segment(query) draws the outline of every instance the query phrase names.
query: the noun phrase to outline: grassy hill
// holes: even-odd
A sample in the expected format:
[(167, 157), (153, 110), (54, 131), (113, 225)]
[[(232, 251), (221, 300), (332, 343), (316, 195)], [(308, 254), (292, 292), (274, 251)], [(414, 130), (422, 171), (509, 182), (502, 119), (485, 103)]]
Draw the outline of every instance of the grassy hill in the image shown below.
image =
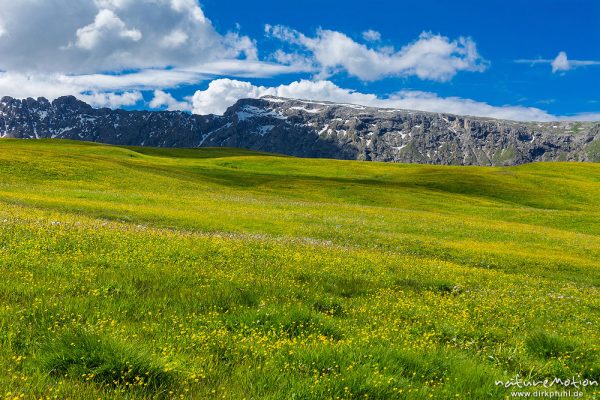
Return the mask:
[[(600, 382), (600, 165), (565, 163), (534, 164), (507, 168), (423, 166), (289, 158), (234, 149), (177, 150), (117, 147), (73, 142), (0, 140), (0, 371), (0, 395), (9, 398), (98, 398), (353, 399), (481, 399), (510, 397), (512, 390), (495, 385), (496, 380), (582, 377)], [(597, 386), (579, 389), (592, 399), (600, 392)]]

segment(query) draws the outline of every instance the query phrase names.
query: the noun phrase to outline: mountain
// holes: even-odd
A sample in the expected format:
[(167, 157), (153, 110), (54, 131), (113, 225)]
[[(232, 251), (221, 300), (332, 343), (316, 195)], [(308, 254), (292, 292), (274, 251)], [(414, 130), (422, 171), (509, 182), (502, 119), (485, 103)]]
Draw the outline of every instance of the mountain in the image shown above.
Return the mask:
[(222, 115), (192, 115), (182, 112), (96, 109), (72, 96), (58, 98), (51, 102), (44, 98), (19, 100), (6, 96), (0, 100), (0, 137), (17, 138), (55, 138), (91, 141), (111, 144), (165, 147), (200, 147), (217, 146), (236, 147), (303, 157), (314, 157), (412, 163), (464, 165), (514, 165), (537, 161), (600, 161), (600, 122), (520, 122), (428, 112), (373, 108), (347, 104), (286, 99), (273, 97), (240, 100)]

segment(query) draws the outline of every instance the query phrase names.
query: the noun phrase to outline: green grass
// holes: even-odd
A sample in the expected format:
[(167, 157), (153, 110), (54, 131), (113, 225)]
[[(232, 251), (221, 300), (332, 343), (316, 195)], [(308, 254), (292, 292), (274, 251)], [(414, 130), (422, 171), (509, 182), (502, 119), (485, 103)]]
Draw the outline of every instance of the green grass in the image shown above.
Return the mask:
[(137, 388), (146, 391), (158, 392), (167, 390), (173, 380), (172, 374), (164, 366), (158, 365), (137, 349), (109, 341), (100, 336), (90, 334), (85, 331), (71, 330), (57, 337), (43, 348), (40, 356), (39, 365), (43, 371), (49, 371), (50, 375), (58, 377), (67, 376), (81, 377), (86, 381), (96, 382), (105, 387), (124, 387)]
[(585, 150), (588, 156), (591, 160), (596, 162), (600, 162), (600, 141), (597, 140), (592, 142), (586, 146)]
[[(139, 399), (165, 398), (286, 399), (510, 399), (511, 390), (494, 385), (496, 380), (582, 377), (600, 382), (600, 164), (544, 163), (512, 167), (447, 167), (301, 159), (230, 149), (181, 150), (120, 147), (62, 141), (0, 140), (0, 369), (0, 395), (6, 398)], [(582, 389), (588, 398), (598, 398), (598, 386)]]
[(507, 165), (511, 162), (510, 161), (514, 159), (516, 154), (514, 148), (510, 147), (500, 150), (494, 154), (493, 159), (494, 165)]

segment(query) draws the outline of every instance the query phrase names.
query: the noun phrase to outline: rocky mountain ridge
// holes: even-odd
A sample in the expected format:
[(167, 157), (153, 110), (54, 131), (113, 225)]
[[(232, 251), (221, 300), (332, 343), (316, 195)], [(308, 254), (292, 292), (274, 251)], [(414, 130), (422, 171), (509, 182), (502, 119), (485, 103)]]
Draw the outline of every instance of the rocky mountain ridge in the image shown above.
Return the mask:
[(356, 105), (266, 97), (259, 99), (242, 99), (228, 109), (223, 116), (209, 115), (192, 115), (184, 112), (96, 109), (72, 96), (58, 98), (51, 102), (44, 98), (19, 100), (6, 96), (0, 100), (0, 138), (57, 138), (90, 141), (112, 144), (164, 147), (211, 147), (216, 146), (237, 147), (296, 156), (395, 162), (460, 165), (513, 165), (538, 161), (600, 161), (600, 122), (550, 122), (546, 123), (510, 121), (427, 112), (363, 107)]

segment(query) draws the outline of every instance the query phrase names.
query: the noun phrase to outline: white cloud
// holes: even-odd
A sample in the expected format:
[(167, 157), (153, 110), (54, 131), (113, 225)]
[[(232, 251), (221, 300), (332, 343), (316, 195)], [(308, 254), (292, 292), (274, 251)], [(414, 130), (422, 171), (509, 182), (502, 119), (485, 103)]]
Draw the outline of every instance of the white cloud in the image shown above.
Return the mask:
[(595, 122), (600, 121), (600, 113), (590, 112), (583, 112), (585, 113), (580, 113), (570, 116), (564, 116), (557, 118), (560, 120), (581, 121), (593, 121)]
[(199, 6), (196, 0), (171, 0), (171, 5), (172, 9), (178, 12), (190, 12), (190, 17), (194, 20), (201, 23), (206, 23), (207, 20), (203, 12)]
[(68, 75), (56, 73), (45, 74), (39, 73), (0, 72), (0, 96), (11, 96), (16, 98), (37, 97), (45, 97), (51, 100), (63, 95), (74, 95), (82, 99), (86, 92), (92, 92), (96, 93), (168, 89), (184, 85), (196, 84), (203, 81), (209, 80), (224, 73), (233, 76), (248, 78), (260, 78), (287, 73), (298, 72), (293, 67), (258, 61), (236, 60), (227, 60), (223, 61), (210, 62), (183, 69), (146, 69), (136, 72), (121, 74), (100, 74)]
[(381, 33), (377, 31), (370, 29), (371, 30), (364, 31), (362, 34), (363, 39), (364, 39), (368, 41), (376, 42), (381, 40)]
[(271, 77), (275, 75), (302, 71), (289, 65), (259, 61), (255, 41), (235, 31), (224, 34), (218, 33), (195, 0), (0, 0), (0, 28), (11, 33), (0, 37), (0, 96), (7, 95), (20, 98), (42, 96), (52, 99), (64, 95), (73, 95), (91, 101), (94, 105), (117, 104), (113, 94), (144, 90), (157, 90), (198, 83), (216, 76), (227, 75), (246, 78), (257, 77)]
[(142, 94), (138, 91), (129, 91), (131, 92), (115, 93), (114, 92), (92, 93), (84, 94), (77, 96), (82, 100), (95, 107), (106, 107), (116, 109), (125, 106), (134, 106), (143, 100)]
[(198, 64), (184, 70), (215, 76), (220, 75), (226, 75), (238, 77), (255, 78), (261, 78), (272, 77), (277, 75), (306, 72), (308, 67), (301, 65), (285, 65), (261, 61), (251, 60), (223, 60)]
[(135, 42), (141, 40), (142, 34), (138, 29), (128, 29), (125, 23), (111, 10), (105, 9), (98, 12), (93, 23), (77, 30), (76, 34), (77, 38), (76, 45), (80, 48), (87, 50), (93, 50), (99, 43), (117, 39), (123, 39)]
[[(416, 76), (422, 79), (441, 81), (448, 81), (460, 71), (475, 71), (480, 72), (486, 69), (487, 62), (481, 58), (472, 39), (461, 37), (455, 40), (439, 35), (423, 32), (418, 39), (397, 51), (390, 47), (372, 48), (356, 42), (341, 32), (319, 29), (315, 37), (309, 37), (297, 31), (284, 26), (274, 26), (266, 25), (265, 30), (268, 35), (300, 49), (305, 61), (311, 61), (321, 70), (320, 77), (330, 76), (342, 71), (366, 81), (372, 81), (393, 76)], [(278, 58), (282, 60), (281, 53)]]
[(100, 9), (101, 8), (116, 9), (122, 8), (133, 2), (135, 0), (94, 0), (94, 1)]
[[(359, 43), (342, 33), (321, 28), (313, 38), (283, 26), (265, 26), (267, 34), (284, 42), (284, 47), (273, 54), (270, 62), (259, 60), (256, 41), (236, 31), (219, 33), (204, 14), (197, 0), (0, 0), (0, 96), (7, 95), (20, 98), (44, 96), (50, 99), (71, 94), (96, 106), (118, 107), (135, 105), (143, 101), (141, 91), (148, 90), (155, 92), (150, 106), (158, 108), (193, 110), (199, 113), (221, 113), (239, 98), (270, 95), (362, 104), (378, 107), (393, 107), (489, 116), (501, 118), (549, 120), (559, 118), (536, 108), (504, 106), (498, 107), (462, 98), (441, 98), (431, 93), (405, 91), (382, 97), (341, 88), (327, 80), (313, 81), (303, 80), (275, 87), (265, 87), (230, 79), (216, 79), (186, 102), (175, 99), (168, 89), (197, 83), (221, 76), (241, 78), (262, 78), (291, 73), (310, 73), (321, 79), (341, 72), (369, 81), (398, 76), (416, 76), (422, 79), (447, 81), (461, 71), (483, 71), (487, 64), (478, 53), (473, 39), (461, 37), (454, 39), (423, 32), (417, 40), (399, 49), (381, 46), (381, 35), (373, 29), (362, 33), (365, 44)], [(556, 59), (533, 61), (551, 64), (556, 72), (586, 65), (600, 64), (596, 61), (569, 60), (563, 51)], [(584, 118), (597, 118), (589, 113)]]
[(58, 77), (54, 76), (46, 76), (40, 77), (36, 76), (32, 76), (16, 73), (5, 72), (0, 74), (0, 96), (9, 96), (17, 98), (36, 97), (46, 97), (50, 99), (54, 99), (60, 96), (74, 94), (88, 90), (88, 88), (71, 83), (59, 81)]
[(551, 63), (552, 68), (552, 72), (562, 71), (566, 71), (572, 68), (566, 54), (563, 50), (557, 56)]
[(189, 38), (186, 33), (179, 29), (175, 29), (161, 40), (161, 45), (167, 47), (177, 47), (181, 46), (186, 43)]
[(0, 0), (0, 21), (6, 22), (5, 30), (11, 33), (0, 40), (0, 69), (28, 73), (90, 74), (100, 71), (115, 71), (154, 68), (186, 67), (195, 64), (220, 60), (247, 58), (255, 61), (257, 53), (255, 41), (239, 33), (220, 34), (205, 16), (196, 0), (20, 0)]
[(219, 79), (211, 82), (206, 90), (202, 91), (196, 91), (192, 99), (192, 111), (196, 114), (223, 114), (226, 109), (240, 99), (245, 98), (258, 98), (269, 93), (272, 89), (254, 86), (251, 83), (228, 79)]
[(27, 74), (8, 72), (0, 72), (0, 96), (11, 96), (16, 98), (37, 97), (45, 97), (51, 100), (63, 95), (73, 95), (82, 98), (85, 93), (92, 92), (97, 93), (147, 90), (157, 88), (173, 87), (187, 81), (196, 82), (207, 77), (196, 74), (177, 71), (153, 70), (146, 70), (142, 72), (123, 75), (112, 75), (98, 74), (71, 76), (59, 74)]
[(592, 60), (570, 60), (565, 52), (561, 51), (554, 59), (519, 59), (514, 61), (517, 63), (521, 63), (533, 65), (540, 64), (550, 64), (552, 68), (553, 73), (561, 72), (565, 72), (579, 67), (592, 66), (600, 65), (600, 61)]
[(177, 70), (153, 69), (146, 69), (141, 71), (125, 74), (100, 74), (78, 75), (74, 76), (70, 75), (55, 75), (50, 78), (46, 76), (40, 76), (32, 75), (29, 79), (36, 80), (44, 80), (52, 82), (59, 86), (70, 85), (83, 89), (88, 88), (96, 90), (116, 90), (120, 89), (127, 90), (131, 89), (142, 90), (152, 90), (158, 88), (165, 88), (174, 87), (184, 84), (189, 84), (194, 83), (208, 79), (210, 75), (205, 75), (200, 72)]
[(255, 61), (258, 60), (258, 52), (255, 41), (246, 36), (241, 36), (236, 32), (229, 32), (225, 37), (224, 41), (227, 45), (234, 53), (239, 54), (243, 54), (247, 60), (251, 60)]
[(417, 110), (464, 115), (469, 115), (521, 121), (549, 121), (557, 118), (544, 111), (533, 107), (511, 106), (493, 106), (486, 103), (458, 97), (452, 97), (442, 98), (433, 93), (417, 91), (401, 91), (389, 97), (384, 102), (395, 108), (412, 109)]
[(192, 108), (194, 113), (201, 114), (221, 114), (238, 100), (244, 98), (257, 98), (268, 95), (301, 99), (356, 104), (373, 107), (404, 109), (477, 116), (524, 121), (583, 120), (600, 120), (600, 114), (581, 114), (573, 116), (556, 116), (538, 108), (517, 106), (493, 106), (486, 103), (457, 97), (442, 98), (432, 93), (416, 91), (402, 91), (383, 98), (373, 94), (364, 93), (342, 88), (329, 81), (313, 81), (303, 80), (275, 87), (256, 86), (246, 82), (228, 79), (219, 79), (211, 82), (206, 90), (196, 92), (192, 99)]
[(122, 90), (122, 86), (118, 85), (99, 85), (95, 86), (80, 82), (73, 78), (58, 75), (44, 76), (27, 75), (15, 73), (4, 73), (0, 72), (0, 96), (11, 96), (16, 98), (39, 97), (45, 97), (51, 100), (61, 96), (69, 95), (73, 95), (95, 107), (101, 107), (118, 108), (124, 106), (132, 106), (140, 103), (143, 99), (142, 94), (137, 90)]
[(158, 109), (165, 108), (170, 111), (190, 111), (190, 104), (186, 102), (182, 102), (178, 101), (170, 94), (161, 90), (154, 91), (154, 96), (149, 105), (151, 108)]
[(553, 72), (564, 71), (579, 67), (591, 66), (600, 65), (600, 61), (586, 60), (572, 60), (568, 59), (566, 52), (561, 51), (555, 59), (551, 62)]
[(42, 76), (7, 73), (0, 73), (0, 94), (21, 98), (43, 96), (52, 100), (60, 96), (72, 94), (96, 107), (108, 107), (115, 108), (138, 104), (143, 100), (140, 91), (160, 87), (164, 90), (154, 90), (154, 96), (149, 105), (153, 108), (162, 108), (191, 111), (198, 114), (221, 114), (238, 100), (242, 98), (257, 98), (267, 95), (282, 97), (356, 104), (374, 107), (418, 110), (528, 121), (577, 120), (600, 121), (600, 113), (584, 113), (572, 116), (555, 116), (539, 108), (516, 106), (493, 106), (482, 102), (456, 97), (443, 98), (431, 93), (415, 91), (403, 91), (384, 97), (342, 88), (327, 80), (315, 81), (302, 80), (274, 87), (256, 86), (248, 82), (229, 79), (218, 79), (211, 81), (207, 89), (196, 92), (189, 101), (178, 101), (171, 94), (167, 93), (167, 89), (187, 80), (196, 81), (201, 75), (182, 71), (148, 70), (142, 72), (124, 75), (106, 75), (66, 76), (62, 75)]

